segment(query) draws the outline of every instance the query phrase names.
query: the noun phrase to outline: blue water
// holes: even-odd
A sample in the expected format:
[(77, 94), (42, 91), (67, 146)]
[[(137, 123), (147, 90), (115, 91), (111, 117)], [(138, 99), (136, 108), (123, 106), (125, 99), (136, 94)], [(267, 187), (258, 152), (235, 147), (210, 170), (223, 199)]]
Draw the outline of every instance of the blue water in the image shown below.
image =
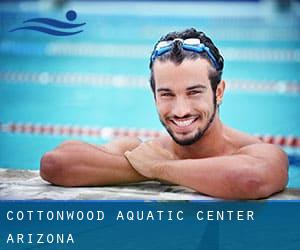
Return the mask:
[[(225, 18), (211, 17), (178, 17), (141, 15), (137, 16), (124, 13), (119, 15), (101, 14), (81, 14), (79, 22), (83, 21), (87, 23), (82, 34), (66, 38), (58, 38), (39, 33), (22, 31), (9, 33), (8, 30), (20, 26), (25, 19), (40, 16), (51, 16), (58, 19), (63, 17), (64, 10), (20, 12), (12, 9), (0, 12), (1, 21), (0, 32), (0, 123), (12, 122), (42, 124), (73, 124), (87, 126), (162, 129), (158, 119), (147, 80), (148, 76), (148, 59), (152, 46), (160, 36), (169, 31), (193, 26), (204, 31), (211, 36), (221, 51), (231, 49), (263, 49), (279, 49), (292, 51), (299, 55), (292, 59), (264, 59), (263, 55), (259, 60), (234, 58), (230, 54), (225, 61), (224, 79), (228, 81), (255, 81), (263, 84), (268, 81), (280, 82), (291, 81), (300, 85), (300, 25), (299, 18), (290, 19), (286, 21), (253, 17), (245, 18), (229, 17)], [(228, 125), (251, 134), (290, 135), (300, 136), (300, 93), (259, 92), (242, 90), (227, 90), (220, 112), (222, 120)], [(71, 137), (59, 136), (20, 134), (0, 132), (0, 166), (9, 168), (38, 169), (41, 155)], [(17, 79), (5, 79), (1, 76), (7, 72), (39, 74), (45, 72), (49, 74), (65, 73), (90, 74), (130, 77), (145, 77), (144, 87), (93, 86), (89, 84), (78, 85), (71, 82), (67, 84), (58, 83), (40, 84), (36, 81)], [(103, 51), (98, 55), (54, 54), (51, 48), (58, 46), (95, 46), (110, 45), (115, 47), (106, 56)], [(289, 187), (300, 187), (300, 167), (292, 160), (289, 173), (290, 177)], [(102, 138), (80, 137), (72, 138), (100, 144), (106, 141)], [(124, 55), (126, 48), (129, 52), (129, 56)], [(294, 150), (293, 156), (300, 153)]]

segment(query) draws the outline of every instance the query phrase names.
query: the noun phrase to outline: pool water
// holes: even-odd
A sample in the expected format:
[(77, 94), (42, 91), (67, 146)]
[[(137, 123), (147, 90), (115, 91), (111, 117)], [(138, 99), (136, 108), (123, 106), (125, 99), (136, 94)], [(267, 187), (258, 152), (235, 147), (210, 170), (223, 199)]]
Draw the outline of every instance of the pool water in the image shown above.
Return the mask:
[[(74, 125), (83, 127), (130, 128), (157, 130), (163, 130), (158, 119), (148, 81), (148, 60), (153, 45), (160, 36), (171, 30), (181, 30), (188, 27), (195, 27), (204, 31), (211, 36), (225, 57), (224, 78), (228, 85), (220, 112), (221, 118), (225, 124), (248, 133), (275, 136), (300, 136), (300, 72), (300, 28), (299, 16), (290, 15), (286, 18), (280, 14), (276, 19), (255, 12), (255, 8), (245, 10), (246, 16), (186, 15), (171, 15), (167, 12), (159, 11), (149, 14), (147, 4), (140, 3), (134, 13), (131, 3), (99, 3), (83, 4), (75, 2), (61, 9), (21, 8), (19, 3), (4, 4), (0, 10), (1, 22), (0, 45), (0, 124), (14, 123), (52, 125)], [(0, 167), (20, 169), (38, 169), (41, 155), (66, 139), (77, 139), (96, 144), (104, 143), (111, 138), (78, 135), (72, 137), (65, 135), (25, 133), (14, 133), (1, 129), (0, 134)], [(52, 17), (62, 20), (67, 9), (76, 9), (78, 16), (77, 23), (86, 22), (83, 33), (68, 37), (56, 37), (36, 32), (28, 31), (7, 32), (11, 29), (20, 26), (24, 20), (35, 17)], [(284, 147), (290, 157), (289, 186), (300, 188), (300, 149)], [(196, 8), (201, 9), (201, 3), (188, 4), (180, 3), (193, 14)], [(179, 2), (173, 8), (180, 8)], [(222, 8), (222, 3), (218, 3), (218, 8)]]

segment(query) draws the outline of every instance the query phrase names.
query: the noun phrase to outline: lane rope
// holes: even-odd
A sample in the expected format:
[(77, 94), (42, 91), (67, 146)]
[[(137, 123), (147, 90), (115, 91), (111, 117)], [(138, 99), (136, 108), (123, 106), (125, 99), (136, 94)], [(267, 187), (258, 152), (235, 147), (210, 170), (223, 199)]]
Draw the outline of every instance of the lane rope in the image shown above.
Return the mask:
[[(17, 83), (26, 84), (28, 83), (44, 85), (53, 84), (61, 84), (70, 86), (77, 85), (100, 86), (109, 86), (121, 88), (126, 87), (130, 87), (149, 88), (149, 81), (148, 77), (142, 76), (114, 75), (108, 75), (85, 73), (61, 73), (39, 72), (12, 72), (9, 71), (5, 72), (0, 72), (0, 84), (4, 84), (4, 82), (8, 82), (11, 84)], [(233, 80), (227, 79), (227, 88), (231, 91), (266, 92), (300, 94), (300, 81), (266, 81), (244, 80)]]
[[(24, 123), (0, 123), (0, 132), (9, 133), (20, 133), (36, 135), (66, 136), (82, 136), (102, 138), (105, 139), (118, 137), (131, 136), (145, 138), (156, 138), (165, 134), (164, 132), (156, 130), (144, 129), (117, 128), (107, 127), (92, 127), (88, 126), (68, 125), (61, 125), (57, 124), (53, 125), (42, 124)], [(260, 138), (263, 142), (294, 148), (300, 148), (300, 137), (295, 136), (269, 135), (263, 135), (255, 134), (256, 137)]]
[[(4, 54), (9, 54), (29, 56), (57, 56), (98, 57), (119, 58), (144, 59), (148, 58), (152, 50), (152, 46), (139, 44), (103, 44), (88, 42), (71, 43), (65, 42), (50, 42), (43, 46), (38, 43), (9, 41), (4, 41), (0, 43), (0, 52)], [(300, 62), (300, 50), (297, 48), (268, 48), (270, 47), (262, 48), (243, 48), (221, 47), (220, 50), (226, 59), (227, 61), (260, 62), (272, 62), (276, 63), (281, 62)]]

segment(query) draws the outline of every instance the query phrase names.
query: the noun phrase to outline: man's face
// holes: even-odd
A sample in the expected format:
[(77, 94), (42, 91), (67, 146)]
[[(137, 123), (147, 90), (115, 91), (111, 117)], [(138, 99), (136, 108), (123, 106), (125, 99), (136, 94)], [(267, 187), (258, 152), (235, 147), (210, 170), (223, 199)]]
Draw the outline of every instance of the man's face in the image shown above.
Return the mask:
[(209, 63), (204, 59), (199, 58), (195, 60), (185, 59), (179, 66), (170, 61), (163, 62), (157, 61), (155, 62), (153, 67), (155, 83), (156, 105), (160, 120), (176, 143), (183, 145), (191, 145), (200, 139), (214, 118), (215, 112), (214, 98), (213, 93), (208, 76)]

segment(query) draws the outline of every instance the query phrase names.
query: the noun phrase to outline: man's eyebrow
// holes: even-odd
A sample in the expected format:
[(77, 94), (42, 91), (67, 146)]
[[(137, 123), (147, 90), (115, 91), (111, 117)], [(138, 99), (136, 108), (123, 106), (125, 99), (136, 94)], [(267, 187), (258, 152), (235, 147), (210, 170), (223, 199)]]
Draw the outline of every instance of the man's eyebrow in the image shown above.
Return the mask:
[(171, 89), (167, 88), (158, 88), (157, 91), (158, 92), (166, 91), (167, 92), (171, 92)]
[(201, 84), (199, 84), (191, 86), (185, 89), (188, 91), (193, 90), (199, 88), (204, 89), (208, 88), (206, 86)]

